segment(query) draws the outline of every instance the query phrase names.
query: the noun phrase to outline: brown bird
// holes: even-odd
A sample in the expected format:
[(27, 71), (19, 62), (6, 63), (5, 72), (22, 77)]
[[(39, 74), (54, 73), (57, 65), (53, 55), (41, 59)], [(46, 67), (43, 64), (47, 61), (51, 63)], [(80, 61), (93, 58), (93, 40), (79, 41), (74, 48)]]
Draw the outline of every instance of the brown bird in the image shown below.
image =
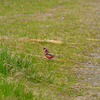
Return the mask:
[(49, 52), (47, 48), (43, 48), (44, 52), (44, 56), (45, 54), (46, 58), (51, 59), (55, 57), (52, 53)]

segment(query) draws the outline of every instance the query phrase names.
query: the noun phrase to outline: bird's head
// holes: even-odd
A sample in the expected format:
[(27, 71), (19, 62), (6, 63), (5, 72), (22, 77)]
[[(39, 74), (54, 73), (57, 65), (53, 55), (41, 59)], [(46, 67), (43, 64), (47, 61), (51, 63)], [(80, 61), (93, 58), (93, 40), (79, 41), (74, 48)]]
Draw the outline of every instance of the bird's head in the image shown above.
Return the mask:
[(43, 48), (43, 50), (47, 50), (47, 48)]
[(47, 48), (43, 48), (44, 51), (48, 51), (48, 49)]

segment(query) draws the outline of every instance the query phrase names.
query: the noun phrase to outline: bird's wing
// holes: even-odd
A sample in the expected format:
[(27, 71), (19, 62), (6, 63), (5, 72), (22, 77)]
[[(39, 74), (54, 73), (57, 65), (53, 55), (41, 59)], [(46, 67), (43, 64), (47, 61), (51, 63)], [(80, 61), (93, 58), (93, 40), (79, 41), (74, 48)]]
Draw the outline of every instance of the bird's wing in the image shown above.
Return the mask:
[(46, 53), (46, 55), (54, 55), (51, 53)]

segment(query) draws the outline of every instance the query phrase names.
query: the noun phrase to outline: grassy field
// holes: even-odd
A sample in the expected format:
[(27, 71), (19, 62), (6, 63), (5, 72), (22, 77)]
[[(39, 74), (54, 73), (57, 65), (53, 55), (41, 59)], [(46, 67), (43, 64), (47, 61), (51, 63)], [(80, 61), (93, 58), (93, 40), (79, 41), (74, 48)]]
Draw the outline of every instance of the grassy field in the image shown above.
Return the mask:
[[(84, 68), (84, 64), (88, 62), (92, 62), (94, 64), (98, 64), (100, 60), (100, 56), (94, 59), (90, 54), (93, 53), (100, 55), (100, 16), (100, 12), (99, 8), (100, 0), (79, 0), (81, 1), (75, 0), (1, 0), (0, 3), (0, 99), (3, 100), (74, 100), (79, 100), (75, 97), (84, 96), (87, 92), (88, 86), (92, 86), (88, 82), (82, 81), (82, 76), (78, 74), (80, 73), (81, 75), (80, 68)], [(51, 60), (48, 60), (44, 57), (43, 48), (46, 47), (56, 56), (58, 56)], [(100, 87), (97, 85), (99, 92)], [(99, 99), (96, 95), (96, 100)], [(95, 97), (95, 95), (92, 96)]]

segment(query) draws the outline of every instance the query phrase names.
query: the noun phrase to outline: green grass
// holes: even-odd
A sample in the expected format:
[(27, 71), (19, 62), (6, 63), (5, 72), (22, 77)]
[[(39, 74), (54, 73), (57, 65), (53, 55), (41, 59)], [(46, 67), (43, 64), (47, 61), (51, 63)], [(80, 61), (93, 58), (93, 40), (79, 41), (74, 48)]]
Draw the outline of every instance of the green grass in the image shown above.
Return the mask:
[[(7, 49), (3, 49), (0, 53), (0, 66), (1, 80), (2, 82), (2, 76), (4, 78), (2, 84), (0, 86), (2, 87), (0, 91), (2, 96), (4, 92), (4, 98), (12, 97), (22, 99), (30, 98), (31, 99), (35, 97), (32, 92), (35, 90), (30, 88), (34, 88), (34, 86), (42, 88), (46, 88), (46, 86), (50, 90), (54, 89), (54, 94), (55, 94), (57, 90), (57, 92), (61, 92), (65, 94), (65, 93), (70, 96), (71, 94), (72, 96), (75, 92), (75, 90), (70, 86), (77, 82), (75, 80), (76, 78), (73, 73), (70, 76), (69, 73), (71, 73), (71, 70), (67, 71), (62, 70), (62, 73), (61, 71), (58, 67), (57, 61), (54, 65), (54, 61), (47, 61), (43, 59), (42, 60), (38, 58), (34, 57), (26, 56), (24, 54), (16, 55), (18, 54), (13, 55), (10, 53), (8, 53)], [(27, 93), (25, 93), (25, 88), (27, 88), (28, 87), (24, 87), (29, 83), (30, 84), (28, 88), (30, 89), (28, 90), (32, 90)], [(42, 97), (44, 90), (41, 90), (42, 93), (40, 94)], [(12, 91), (15, 93), (10, 93), (7, 91)], [(17, 83), (15, 82), (13, 81), (17, 81)], [(44, 99), (46, 98), (44, 97), (43, 97)], [(25, 80), (25, 84), (24, 82)], [(23, 86), (24, 84), (25, 86)], [(28, 91), (27, 89), (26, 91)], [(66, 74), (63, 74), (64, 73)], [(38, 97), (37, 98), (38, 100)]]
[[(94, 4), (94, 0), (91, 1), (87, 0), (79, 0), (81, 1), (73, 0), (68, 0), (70, 1), (64, 0), (25, 0), (1, 0), (0, 7), (0, 82), (0, 98), (4, 100), (9, 99), (28, 100), (26, 99), (33, 100), (33, 99), (40, 100), (54, 100), (71, 99), (78, 95), (82, 95), (84, 90), (83, 87), (76, 88), (76, 84), (80, 82), (78, 82), (79, 77), (77, 77), (77, 72), (74, 72), (75, 68), (79, 68), (83, 67), (82, 63), (86, 62), (91, 61), (95, 64), (94, 58), (89, 57), (89, 53), (95, 52), (99, 53), (98, 47), (100, 46), (99, 42), (100, 42), (96, 34), (99, 34), (99, 26), (98, 22), (95, 18), (99, 19), (96, 15), (95, 10), (96, 5)], [(44, 59), (43, 48), (46, 47), (54, 54), (58, 56), (58, 57), (51, 60)], [(50, 40), (56, 40), (63, 41), (63, 44), (58, 44), (40, 41), (40, 42), (31, 39)], [(91, 21), (91, 20), (95, 22), (95, 26)], [(89, 39), (95, 39), (93, 40), (87, 40)], [(99, 41), (95, 41), (96, 38)]]

